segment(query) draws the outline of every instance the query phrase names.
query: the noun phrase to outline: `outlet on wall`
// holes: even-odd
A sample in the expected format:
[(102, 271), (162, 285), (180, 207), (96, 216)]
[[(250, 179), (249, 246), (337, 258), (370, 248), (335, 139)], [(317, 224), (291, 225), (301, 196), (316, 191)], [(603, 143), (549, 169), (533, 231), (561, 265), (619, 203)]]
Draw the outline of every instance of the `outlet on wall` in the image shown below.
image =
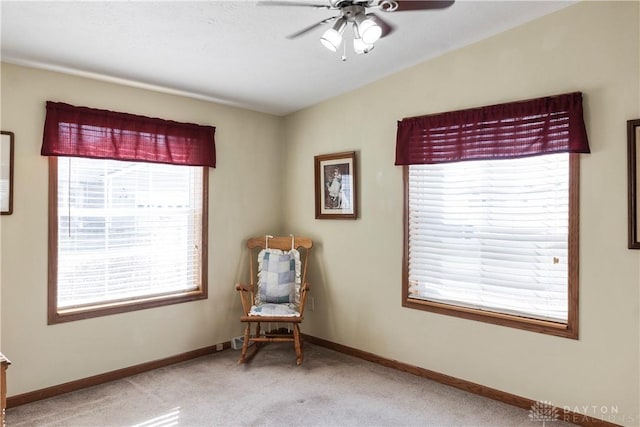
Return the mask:
[(310, 300), (310, 309), (311, 311), (315, 311), (315, 297), (311, 297)]
[(223, 349), (223, 344), (221, 343), (217, 344), (216, 345), (216, 351), (222, 351)]

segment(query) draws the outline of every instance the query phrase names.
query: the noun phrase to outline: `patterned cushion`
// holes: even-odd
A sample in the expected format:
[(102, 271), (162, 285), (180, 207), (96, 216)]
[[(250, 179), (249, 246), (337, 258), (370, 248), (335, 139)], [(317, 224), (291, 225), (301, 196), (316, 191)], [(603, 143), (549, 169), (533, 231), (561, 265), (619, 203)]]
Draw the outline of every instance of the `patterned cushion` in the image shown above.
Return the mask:
[(255, 298), (256, 307), (264, 303), (283, 304), (292, 304), (296, 307), (299, 303), (300, 281), (300, 255), (298, 251), (294, 249), (287, 252), (274, 249), (263, 249), (258, 256), (258, 292)]
[(251, 308), (249, 315), (256, 316), (270, 316), (289, 317), (293, 317), (301, 315), (296, 309), (296, 307), (292, 304), (282, 304), (264, 303)]

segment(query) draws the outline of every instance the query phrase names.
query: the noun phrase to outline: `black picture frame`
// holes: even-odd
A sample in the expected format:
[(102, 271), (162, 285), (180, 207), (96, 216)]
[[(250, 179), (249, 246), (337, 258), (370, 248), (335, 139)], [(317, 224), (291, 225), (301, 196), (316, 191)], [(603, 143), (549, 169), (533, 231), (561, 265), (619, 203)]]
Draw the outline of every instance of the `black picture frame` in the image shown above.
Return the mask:
[(636, 119), (627, 121), (628, 153), (628, 249), (640, 249), (640, 245), (638, 229), (640, 222), (638, 207), (640, 203), (638, 191), (638, 186), (639, 176), (638, 165), (640, 162), (640, 150), (637, 148), (640, 143), (640, 119)]
[(13, 132), (0, 131), (0, 215), (9, 215), (13, 213), (13, 191), (14, 181), (13, 177), (14, 171), (14, 141), (15, 137)]

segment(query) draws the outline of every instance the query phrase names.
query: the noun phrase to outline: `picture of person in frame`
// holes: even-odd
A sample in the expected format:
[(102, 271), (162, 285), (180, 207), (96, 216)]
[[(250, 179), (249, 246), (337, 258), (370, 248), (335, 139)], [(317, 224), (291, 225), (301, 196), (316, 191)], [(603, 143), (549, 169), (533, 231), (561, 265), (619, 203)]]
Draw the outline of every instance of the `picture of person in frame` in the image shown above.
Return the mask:
[(325, 209), (342, 209), (348, 207), (349, 203), (347, 195), (345, 193), (347, 183), (345, 181), (349, 175), (349, 165), (347, 163), (343, 164), (329, 165), (324, 167), (325, 185)]

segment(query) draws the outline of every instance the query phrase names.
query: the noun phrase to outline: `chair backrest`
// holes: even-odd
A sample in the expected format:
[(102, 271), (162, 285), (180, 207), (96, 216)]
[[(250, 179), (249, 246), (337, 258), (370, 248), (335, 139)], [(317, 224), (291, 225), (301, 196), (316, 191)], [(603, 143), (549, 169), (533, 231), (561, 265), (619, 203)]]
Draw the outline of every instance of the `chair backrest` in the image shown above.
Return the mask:
[(283, 251), (288, 251), (294, 248), (300, 252), (301, 264), (301, 284), (306, 283), (307, 265), (310, 251), (313, 245), (313, 241), (309, 238), (303, 237), (285, 237), (283, 236), (273, 237), (264, 236), (251, 238), (247, 240), (247, 247), (250, 253), (249, 259), (250, 277), (250, 283), (255, 295), (257, 279), (257, 265), (256, 261), (258, 252), (264, 249), (277, 249)]

